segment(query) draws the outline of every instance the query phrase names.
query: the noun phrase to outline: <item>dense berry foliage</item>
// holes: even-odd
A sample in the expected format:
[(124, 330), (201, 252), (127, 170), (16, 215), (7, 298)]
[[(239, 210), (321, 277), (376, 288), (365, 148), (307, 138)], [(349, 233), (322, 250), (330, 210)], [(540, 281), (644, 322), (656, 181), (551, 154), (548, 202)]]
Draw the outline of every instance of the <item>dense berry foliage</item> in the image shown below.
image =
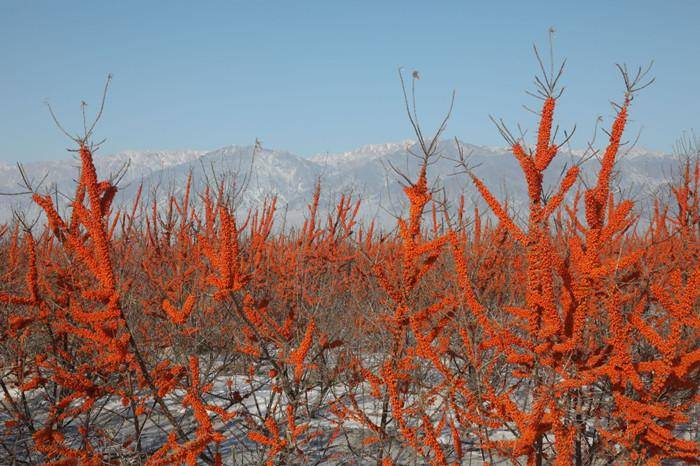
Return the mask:
[(98, 177), (88, 144), (78, 147), (82, 166), (69, 210), (60, 213), (51, 195), (33, 195), (46, 216), (45, 228), (23, 229), (19, 222), (0, 228), (0, 390), (0, 461), (4, 464), (315, 464), (324, 462), (390, 464), (561, 464), (659, 464), (663, 459), (697, 462), (697, 411), (700, 364), (700, 166), (697, 159), (685, 160), (667, 198), (659, 197), (650, 223), (638, 222), (633, 201), (617, 197), (611, 184), (632, 100), (629, 93), (615, 115), (596, 180), (580, 183), (578, 166), (570, 168), (551, 195), (544, 195), (543, 174), (558, 152), (552, 129), (558, 97), (544, 98), (534, 148), (519, 140), (511, 146), (528, 186), (528, 217), (522, 222), (471, 170), (465, 182), (474, 183), (491, 212), (468, 211), (463, 200), (449, 213), (429, 187), (429, 156), (423, 158), (416, 178), (404, 187), (407, 209), (391, 232), (355, 222), (361, 200), (343, 196), (325, 219), (319, 216), (320, 183), (309, 204), (306, 222), (298, 229), (281, 226), (274, 198), (251, 211), (236, 211), (225, 182), (194, 193), (116, 209), (111, 205), (118, 187)]

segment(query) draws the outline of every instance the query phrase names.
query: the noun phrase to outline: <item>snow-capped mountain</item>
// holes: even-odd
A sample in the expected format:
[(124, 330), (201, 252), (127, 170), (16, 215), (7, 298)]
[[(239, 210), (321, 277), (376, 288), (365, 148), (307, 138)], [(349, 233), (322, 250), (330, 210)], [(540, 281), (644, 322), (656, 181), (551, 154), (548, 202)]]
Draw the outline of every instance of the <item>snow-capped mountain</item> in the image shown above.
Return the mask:
[(358, 164), (399, 151), (410, 149), (416, 142), (412, 140), (403, 140), (405, 141), (379, 144), (369, 144), (350, 151), (339, 153), (328, 153), (320, 154), (310, 157), (310, 160), (317, 163), (336, 167), (352, 165)]
[[(229, 146), (211, 151), (182, 150), (178, 151), (127, 151), (105, 156), (95, 155), (95, 164), (100, 178), (119, 178), (120, 189), (115, 202), (125, 206), (132, 202), (140, 185), (145, 200), (154, 195), (162, 202), (170, 191), (177, 196), (183, 193), (187, 178), (191, 173), (193, 189), (201, 192), (207, 184), (225, 183), (233, 192), (241, 192), (236, 204), (243, 209), (256, 206), (273, 196), (277, 197), (278, 211), (286, 216), (287, 224), (297, 224), (303, 219), (317, 180), (322, 184), (321, 210), (327, 211), (333, 207), (341, 194), (350, 194), (363, 200), (359, 215), (364, 221), (373, 218), (386, 225), (405, 208), (400, 175), (415, 176), (419, 161), (412, 154), (420, 153), (415, 142), (407, 140), (402, 142), (366, 145), (351, 151), (333, 154), (322, 154), (306, 158), (288, 152), (249, 146)], [(460, 143), (468, 159), (468, 165), (492, 190), (499, 199), (508, 199), (509, 207), (522, 213), (527, 202), (526, 186), (516, 160), (506, 149)], [(677, 164), (674, 157), (658, 152), (636, 148), (619, 157), (616, 186), (642, 206), (667, 183)], [(480, 197), (460, 167), (455, 166), (459, 151), (455, 141), (446, 140), (439, 143), (439, 156), (429, 170), (429, 181), (435, 187), (441, 187), (454, 204), (462, 193), (468, 202), (481, 203)], [(35, 188), (43, 180), (39, 190), (56, 194), (58, 199), (64, 199), (72, 193), (79, 165), (76, 157), (58, 161), (35, 162), (24, 165), (25, 171)], [(9, 221), (13, 211), (24, 211), (28, 217), (39, 215), (28, 196), (0, 196), (0, 222)], [(581, 161), (582, 151), (561, 151), (546, 173), (545, 184), (553, 187), (566, 168)], [(10, 193), (23, 191), (17, 166), (0, 165), (0, 193)], [(595, 157), (582, 165), (582, 180), (590, 180), (600, 166)]]

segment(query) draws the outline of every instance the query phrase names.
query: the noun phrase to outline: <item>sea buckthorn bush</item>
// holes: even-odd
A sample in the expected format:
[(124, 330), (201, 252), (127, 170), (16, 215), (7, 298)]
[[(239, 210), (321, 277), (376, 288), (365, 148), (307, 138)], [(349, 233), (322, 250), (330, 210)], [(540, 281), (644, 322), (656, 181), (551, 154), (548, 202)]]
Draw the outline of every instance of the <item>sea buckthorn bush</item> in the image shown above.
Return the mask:
[(698, 383), (700, 379), (700, 189), (700, 165), (697, 156), (684, 159), (666, 197), (658, 196), (650, 222), (641, 222), (633, 202), (614, 193), (612, 178), (638, 82), (626, 80), (627, 90), (615, 116), (595, 179), (581, 184), (578, 165), (568, 169), (550, 195), (543, 185), (543, 175), (559, 150), (553, 128), (560, 96), (555, 80), (542, 84), (537, 138), (532, 149), (522, 139), (508, 138), (528, 188), (527, 218), (521, 222), (466, 163), (464, 182), (474, 184), (490, 212), (467, 206), (463, 197), (450, 210), (429, 183), (431, 161), (438, 147), (419, 132), (418, 175), (403, 178), (406, 207), (392, 230), (357, 221), (361, 199), (343, 195), (328, 215), (319, 213), (320, 181), (310, 202), (305, 222), (297, 228), (280, 225), (276, 200), (271, 198), (252, 210), (237, 209), (225, 180), (194, 193), (187, 184), (183, 197), (165, 196), (146, 204), (139, 195), (132, 206), (112, 205), (118, 187), (96, 173), (89, 140), (77, 143), (81, 166), (69, 209), (60, 212), (51, 195), (33, 194), (46, 220), (30, 229), (19, 221), (0, 227), (0, 390), (0, 457), (2, 464), (435, 464), (627, 464), (696, 463), (698, 456)]

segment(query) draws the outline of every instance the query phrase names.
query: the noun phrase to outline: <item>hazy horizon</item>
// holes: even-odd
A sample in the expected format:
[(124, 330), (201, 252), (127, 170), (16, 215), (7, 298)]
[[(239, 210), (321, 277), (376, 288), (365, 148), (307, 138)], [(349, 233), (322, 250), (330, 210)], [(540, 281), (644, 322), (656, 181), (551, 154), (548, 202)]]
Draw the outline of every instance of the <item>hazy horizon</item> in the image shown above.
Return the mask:
[[(254, 149), (256, 141), (239, 143), (235, 142), (216, 147), (193, 146), (189, 147), (153, 147), (135, 148), (127, 147), (114, 151), (107, 152), (99, 145), (92, 154), (96, 157), (102, 157), (121, 156), (131, 154), (165, 153), (194, 152), (206, 154), (233, 147)], [(326, 156), (337, 157), (352, 153), (363, 153), (363, 149), (388, 145), (399, 145), (407, 143), (411, 145), (418, 144), (416, 139), (407, 138), (402, 140), (397, 140), (365, 143), (361, 142), (345, 150), (333, 151), (326, 151), (315, 153), (299, 153), (292, 151), (285, 147), (270, 146), (261, 142), (259, 148), (263, 150), (279, 153), (287, 152), (300, 158), (309, 160)], [(660, 155), (672, 157), (676, 156), (675, 150), (671, 149), (664, 151), (638, 145), (626, 146), (621, 149), (622, 157), (630, 150), (636, 153), (642, 153), (646, 155)], [(65, 146), (54, 158), (39, 158), (27, 160), (26, 163), (40, 163), (72, 159), (76, 159), (77, 155), (75, 149)], [(494, 151), (502, 151), (510, 153), (510, 149), (505, 143), (499, 144), (481, 144), (476, 141), (467, 141), (457, 136), (460, 143)], [(559, 153), (583, 153), (587, 149), (583, 147), (561, 147)], [(0, 164), (13, 164), (17, 162), (25, 163), (21, 160), (0, 160)], [(596, 149), (604, 148), (607, 141), (599, 140)], [(455, 138), (445, 138), (440, 141), (451, 142)]]

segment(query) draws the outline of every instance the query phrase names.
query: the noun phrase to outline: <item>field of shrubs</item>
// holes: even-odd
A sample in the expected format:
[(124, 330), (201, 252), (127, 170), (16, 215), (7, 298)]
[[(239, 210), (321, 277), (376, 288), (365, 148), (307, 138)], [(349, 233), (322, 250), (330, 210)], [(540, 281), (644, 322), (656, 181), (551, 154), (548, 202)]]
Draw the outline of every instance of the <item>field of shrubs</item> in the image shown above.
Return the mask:
[(111, 205), (119, 184), (96, 173), (90, 137), (75, 138), (81, 166), (68, 209), (60, 209), (53, 193), (32, 193), (44, 216), (36, 223), (21, 217), (0, 228), (0, 464), (100, 465), (105, 464), (375, 464), (379, 465), (516, 464), (526, 465), (691, 464), (698, 463), (700, 354), (700, 168), (696, 145), (679, 156), (678, 169), (666, 193), (657, 195), (650, 221), (640, 222), (638, 207), (615, 190), (615, 162), (625, 152), (625, 125), (644, 82), (623, 70), (625, 91), (620, 97), (606, 143), (587, 163), (597, 164), (597, 179), (581, 181), (578, 165), (561, 174), (557, 187), (543, 186), (543, 174), (556, 155), (563, 136), (556, 134), (555, 111), (560, 95), (555, 75), (538, 80), (540, 103), (534, 140), (529, 143), (500, 125), (528, 185), (529, 207), (524, 218), (515, 216), (505, 199), (496, 199), (466, 157), (455, 161), (457, 175), (477, 188), (489, 210), (475, 208), (465, 199), (445, 199), (429, 181), (439, 135), (426, 138), (413, 118), (419, 143), (418, 177), (394, 176), (404, 187), (406, 207), (391, 230), (356, 220), (361, 197), (342, 196), (330, 215), (319, 215), (320, 181), (303, 226), (283, 225), (274, 197), (251, 210), (235, 209), (237, 192), (225, 178), (203, 190), (127, 206)]

